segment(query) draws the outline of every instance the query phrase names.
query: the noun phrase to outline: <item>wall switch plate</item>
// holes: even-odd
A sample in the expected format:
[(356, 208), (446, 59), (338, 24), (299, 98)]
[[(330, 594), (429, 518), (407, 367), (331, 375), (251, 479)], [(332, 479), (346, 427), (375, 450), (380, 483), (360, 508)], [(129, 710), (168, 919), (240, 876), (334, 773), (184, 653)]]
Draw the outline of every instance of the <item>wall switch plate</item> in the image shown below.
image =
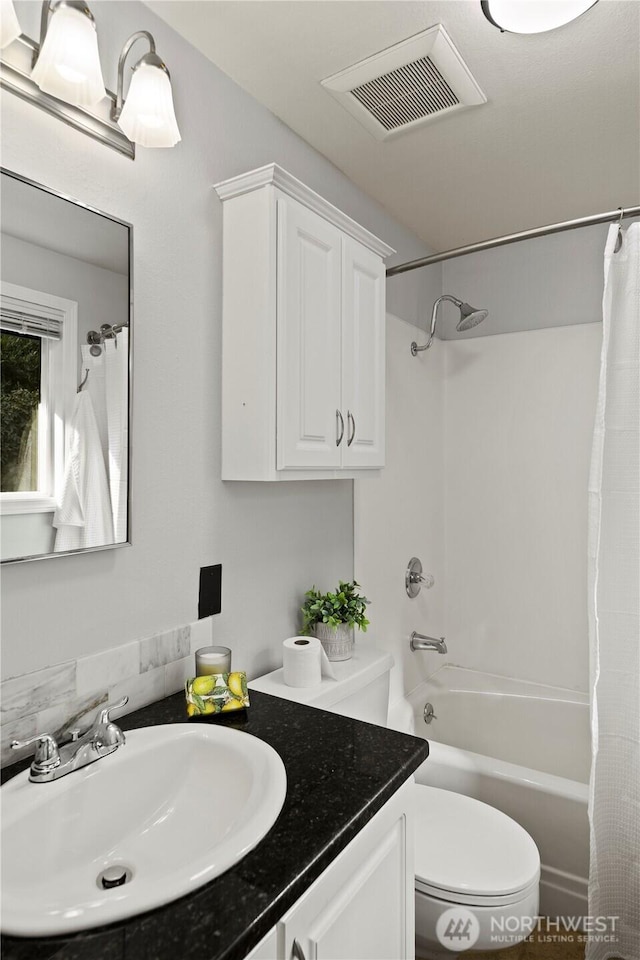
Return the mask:
[(199, 594), (198, 609), (198, 620), (221, 612), (222, 588), (222, 564), (214, 565), (200, 568)]

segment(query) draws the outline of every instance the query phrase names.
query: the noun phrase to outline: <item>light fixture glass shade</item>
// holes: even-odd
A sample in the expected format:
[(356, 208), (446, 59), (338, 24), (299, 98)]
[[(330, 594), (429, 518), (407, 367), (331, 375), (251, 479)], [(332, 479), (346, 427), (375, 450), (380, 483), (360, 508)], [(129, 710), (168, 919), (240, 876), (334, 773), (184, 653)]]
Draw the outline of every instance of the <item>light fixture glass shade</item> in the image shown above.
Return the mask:
[(50, 18), (45, 38), (31, 76), (41, 90), (69, 103), (83, 107), (92, 107), (106, 96), (99, 56), (96, 30), (92, 19), (80, 10), (61, 4), (55, 9)]
[(3, 49), (11, 43), (21, 35), (21, 29), (12, 0), (0, 0), (0, 49)]
[(175, 115), (170, 78), (165, 70), (160, 67), (141, 62), (135, 69), (118, 124), (130, 140), (144, 147), (158, 148), (174, 146), (181, 138)]
[(485, 0), (482, 6), (486, 16), (502, 30), (515, 33), (528, 34), (542, 33), (563, 26), (581, 15), (597, 2), (597, 0)]

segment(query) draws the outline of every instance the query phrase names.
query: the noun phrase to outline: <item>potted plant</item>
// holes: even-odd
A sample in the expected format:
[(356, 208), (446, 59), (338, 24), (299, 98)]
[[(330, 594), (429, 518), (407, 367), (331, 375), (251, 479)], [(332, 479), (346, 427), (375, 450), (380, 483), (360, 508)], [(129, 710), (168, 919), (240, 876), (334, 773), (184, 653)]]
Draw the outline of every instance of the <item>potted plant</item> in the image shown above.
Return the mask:
[(305, 601), (302, 607), (303, 618), (302, 635), (312, 634), (320, 640), (329, 660), (336, 661), (349, 659), (353, 656), (354, 626), (365, 633), (369, 622), (366, 616), (366, 607), (370, 602), (367, 598), (357, 593), (361, 586), (355, 581), (347, 582), (340, 581), (335, 592), (322, 593), (314, 587), (306, 592)]

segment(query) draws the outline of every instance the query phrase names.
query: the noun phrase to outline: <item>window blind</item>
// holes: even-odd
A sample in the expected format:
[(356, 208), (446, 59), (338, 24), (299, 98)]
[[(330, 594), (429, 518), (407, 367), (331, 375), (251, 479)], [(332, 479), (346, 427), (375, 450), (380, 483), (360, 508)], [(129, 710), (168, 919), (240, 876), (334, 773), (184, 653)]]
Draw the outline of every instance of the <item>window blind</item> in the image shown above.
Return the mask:
[(61, 320), (53, 317), (40, 316), (29, 313), (25, 313), (2, 304), (0, 310), (0, 329), (10, 332), (34, 336), (46, 339), (62, 340), (63, 324)]

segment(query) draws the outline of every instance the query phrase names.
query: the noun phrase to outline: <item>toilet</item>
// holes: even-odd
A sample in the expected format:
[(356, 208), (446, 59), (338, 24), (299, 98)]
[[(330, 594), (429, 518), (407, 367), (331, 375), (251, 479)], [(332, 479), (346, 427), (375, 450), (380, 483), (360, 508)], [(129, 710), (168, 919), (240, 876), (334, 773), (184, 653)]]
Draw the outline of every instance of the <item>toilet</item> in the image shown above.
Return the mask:
[(434, 960), (455, 955), (461, 931), (474, 936), (473, 950), (496, 950), (518, 943), (531, 932), (538, 911), (540, 864), (538, 849), (529, 834), (514, 820), (487, 804), (461, 794), (416, 783), (417, 807), (415, 819), (416, 938), (420, 954)]
[[(496, 950), (513, 945), (526, 937), (534, 926), (538, 910), (540, 859), (535, 842), (520, 825), (500, 811), (478, 800), (442, 789), (415, 784), (415, 854), (416, 940), (419, 955), (430, 960), (443, 960), (467, 951)], [(352, 660), (332, 663), (336, 679), (325, 679), (314, 687), (296, 688), (285, 685), (282, 668), (250, 682), (249, 688), (382, 726), (387, 726), (389, 676), (393, 661), (391, 655), (360, 642), (356, 646)]]

